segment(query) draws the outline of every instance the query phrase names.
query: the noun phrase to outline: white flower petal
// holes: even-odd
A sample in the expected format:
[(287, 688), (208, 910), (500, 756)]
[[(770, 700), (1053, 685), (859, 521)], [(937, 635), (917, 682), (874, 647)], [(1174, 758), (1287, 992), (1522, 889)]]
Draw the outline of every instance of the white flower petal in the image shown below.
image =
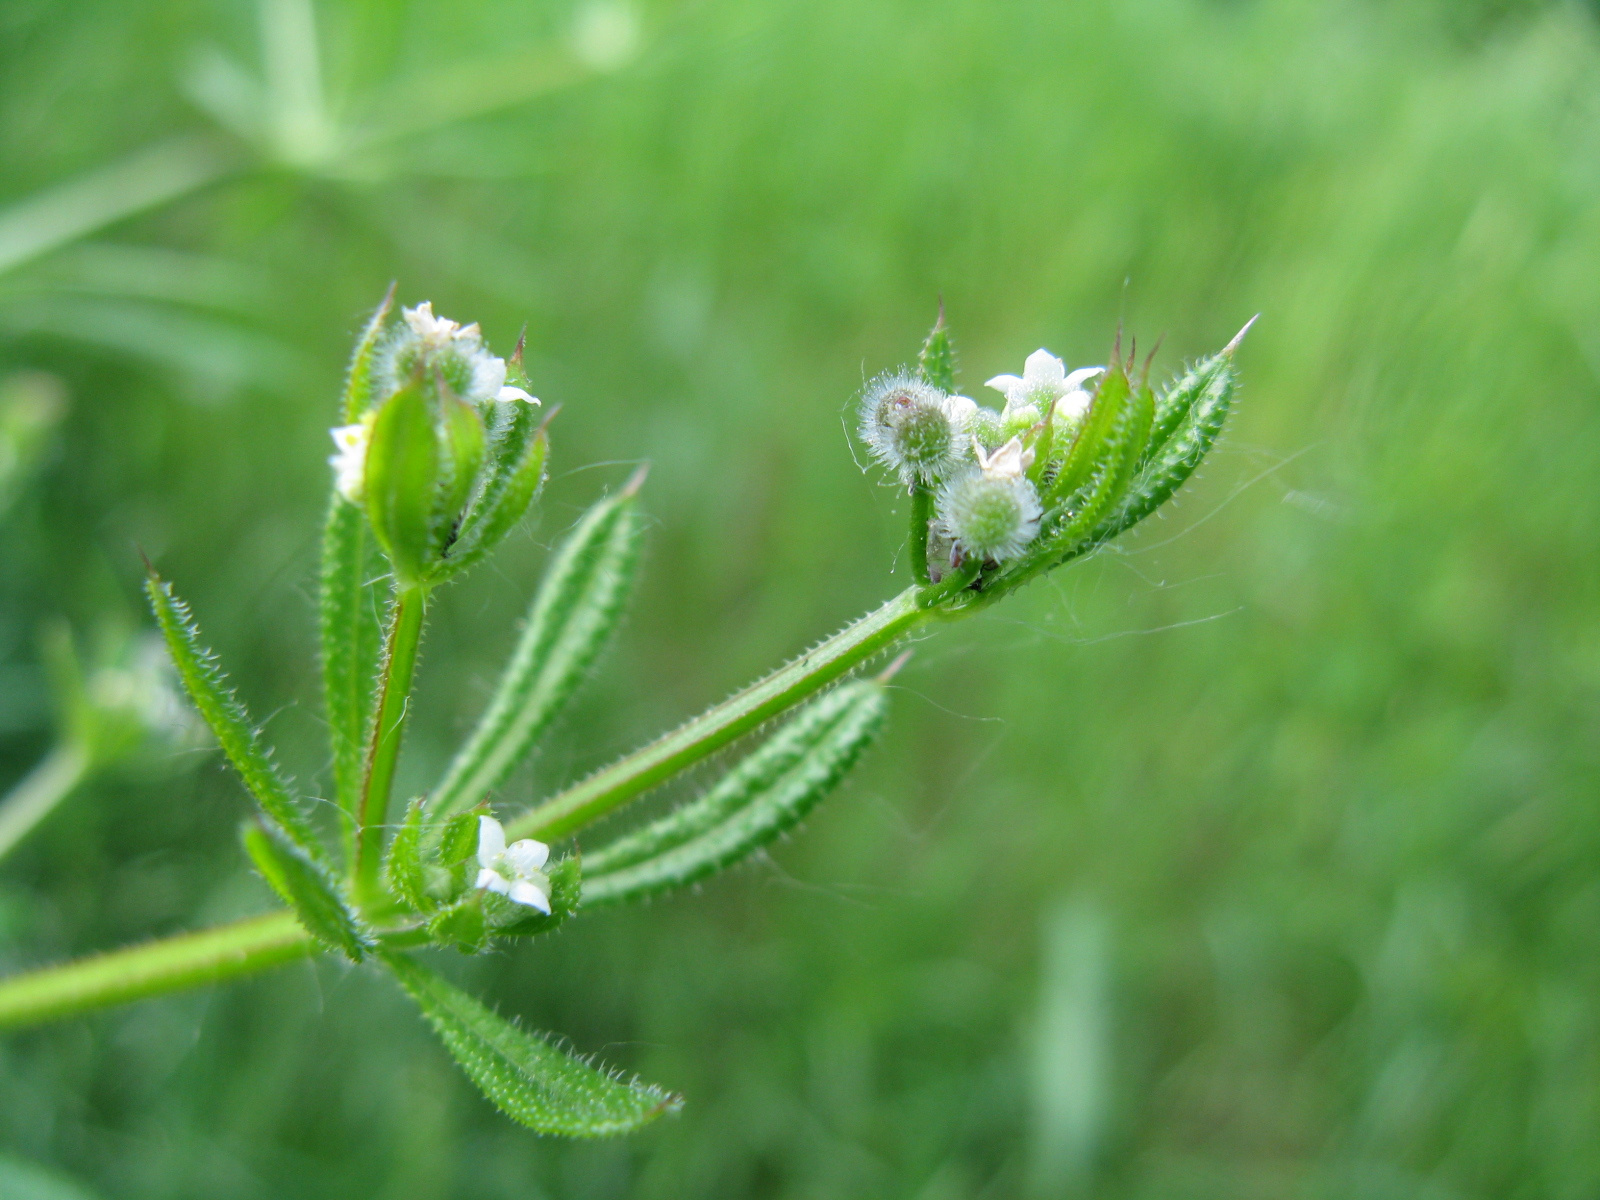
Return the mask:
[(942, 402), (941, 408), (944, 415), (956, 428), (958, 433), (976, 413), (978, 405), (971, 399), (960, 395), (947, 396)]
[(518, 401), (541, 406), (541, 401), (521, 388), (513, 386), (504, 386), (499, 389), (496, 399), (502, 402), (511, 402)]
[(506, 851), (506, 845), (503, 827), (499, 821), (488, 815), (480, 815), (478, 847), (478, 858), (481, 865), (486, 868), (494, 867)]
[(1042, 348), (1027, 357), (1024, 367), (1024, 379), (1030, 390), (1049, 389), (1053, 392), (1061, 391), (1065, 378), (1065, 363), (1060, 359)]
[(1085, 383), (1104, 373), (1106, 367), (1100, 366), (1092, 366), (1077, 369), (1066, 375), (1062, 385), (1068, 392), (1081, 389)]
[(1003, 374), (989, 379), (984, 386), (1003, 393), (1009, 402), (1013, 394), (1021, 394), (1027, 386), (1023, 379), (1013, 375)]
[(516, 885), (513, 881), (507, 879), (496, 872), (484, 870), (479, 873), (477, 886), (500, 894), (509, 896)]
[(1069, 392), (1057, 402), (1055, 411), (1057, 416), (1069, 420), (1077, 420), (1087, 413), (1091, 403), (1092, 398), (1089, 392), (1080, 389)]
[(551, 912), (549, 900), (544, 891), (533, 883), (526, 881), (516, 881), (504, 893), (514, 902), (534, 908), (547, 915)]
[(505, 856), (516, 875), (525, 876), (541, 869), (549, 858), (549, 845), (534, 839), (521, 839), (509, 845), (505, 852)]

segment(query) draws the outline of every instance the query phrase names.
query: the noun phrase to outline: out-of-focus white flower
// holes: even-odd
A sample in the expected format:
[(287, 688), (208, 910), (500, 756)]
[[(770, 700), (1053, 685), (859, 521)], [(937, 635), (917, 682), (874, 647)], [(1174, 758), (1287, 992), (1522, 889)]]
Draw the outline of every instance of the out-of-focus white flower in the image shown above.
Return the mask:
[(489, 352), (483, 343), (481, 328), (476, 322), (466, 325), (434, 314), (430, 300), (402, 310), (404, 331), (392, 341), (386, 358), (387, 376), (391, 389), (400, 387), (420, 372), (425, 376), (437, 369), (451, 388), (464, 399), (479, 402), (494, 400), (534, 400), (525, 390), (506, 387), (507, 367), (505, 360)]
[(507, 845), (503, 825), (492, 817), (483, 814), (479, 819), (478, 860), (481, 866), (474, 886), (499, 893), (516, 903), (534, 908), (547, 915), (551, 914), (549, 878), (541, 871), (549, 857), (549, 846), (534, 839), (522, 839)]
[(332, 428), (330, 433), (337, 450), (328, 460), (335, 470), (335, 482), (337, 490), (349, 502), (358, 504), (362, 502), (365, 464), (371, 429), (371, 421), (363, 421), (350, 425)]
[(964, 431), (968, 423), (976, 414), (979, 406), (970, 398), (960, 395), (952, 395), (945, 398), (941, 406), (944, 414), (958, 435)]
[(1056, 413), (1064, 418), (1075, 419), (1087, 412), (1090, 396), (1083, 385), (1103, 372), (1105, 367), (1084, 367), (1068, 373), (1062, 360), (1042, 348), (1027, 357), (1022, 376), (1000, 375), (987, 380), (986, 386), (1005, 394), (1007, 415), (1030, 406), (1037, 414), (1033, 419), (1040, 420), (1052, 401), (1056, 401)]

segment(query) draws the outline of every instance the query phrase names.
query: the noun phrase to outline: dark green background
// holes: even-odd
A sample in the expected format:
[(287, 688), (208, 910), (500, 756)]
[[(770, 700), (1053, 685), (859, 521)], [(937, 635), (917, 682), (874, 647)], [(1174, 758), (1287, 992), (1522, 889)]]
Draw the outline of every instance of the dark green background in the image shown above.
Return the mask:
[[(1043, 343), (1075, 364), (1103, 361), (1119, 320), (1171, 370), (1265, 314), (1242, 351), (1239, 413), (1199, 481), (1127, 542), (924, 644), (899, 682), (890, 734), (851, 783), (767, 861), (645, 909), (578, 919), (554, 939), (462, 965), (504, 1011), (688, 1095), (683, 1115), (628, 1141), (579, 1145), (536, 1140), (480, 1101), (386, 979), (327, 961), (0, 1040), (0, 1150), (63, 1171), (103, 1198), (962, 1197), (1592, 1197), (1600, 1188), (1600, 405), (1600, 30), (1584, 5), (1483, 0), (704, 1), (645, 7), (633, 62), (361, 154), (297, 169), (215, 131), (243, 164), (235, 175), (0, 275), (0, 366), (58, 373), (74, 401), (54, 455), (0, 537), (1, 787), (48, 747), (33, 635), (47, 615), (137, 614), (138, 543), (176, 580), (298, 777), (322, 788), (311, 599), (333, 403), (351, 335), (390, 279), (508, 347), (525, 320), (535, 389), (564, 405), (538, 521), (438, 607), (403, 784), (423, 787), (480, 707), (548, 546), (591, 498), (648, 458), (649, 542), (639, 595), (605, 668), (507, 802), (528, 799), (702, 707), (904, 585), (900, 499), (854, 466), (845, 429), (862, 378), (910, 357), (943, 295), (970, 393)], [(19, 967), (265, 907), (236, 847), (241, 792), (212, 757), (192, 771), (97, 782), (0, 866), (0, 961)], [(180, 83), (206, 44), (259, 71), (256, 11), (243, 3), (0, 3), (0, 203), (12, 203), (178, 133), (216, 130)], [(349, 3), (317, 6), (330, 106), (351, 115), (425, 106), (406, 82), (464, 62), (451, 87), (517, 91), (522, 48), (562, 53), (574, 10), (549, 3)]]

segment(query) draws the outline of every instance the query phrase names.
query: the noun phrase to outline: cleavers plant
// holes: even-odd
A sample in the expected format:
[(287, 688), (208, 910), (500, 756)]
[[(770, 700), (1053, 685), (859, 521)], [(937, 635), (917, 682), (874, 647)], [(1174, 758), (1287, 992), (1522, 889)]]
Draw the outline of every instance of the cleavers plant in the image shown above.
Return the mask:
[[(904, 657), (874, 677), (858, 671), (922, 625), (975, 613), (1047, 571), (1093, 551), (1163, 505), (1194, 471), (1218, 437), (1233, 398), (1235, 340), (1157, 393), (1130, 358), (1072, 372), (1043, 349), (1028, 358), (1024, 373), (988, 381), (1006, 400), (998, 411), (956, 394), (952, 349), (942, 312), (915, 367), (879, 377), (864, 391), (859, 434), (909, 494), (914, 584), (885, 604), (704, 714), (502, 823), (491, 811), (493, 797), (591, 670), (626, 603), (638, 554), (641, 471), (584, 515), (552, 557), (519, 641), (484, 716), (431, 791), (398, 806), (392, 792), (430, 593), (486, 557), (524, 517), (545, 479), (549, 417), (527, 389), (520, 344), (508, 363), (487, 350), (476, 325), (460, 326), (422, 304), (391, 317), (392, 288), (357, 341), (335, 430), (334, 482), (323, 542), (320, 607), (321, 663), (339, 827), (327, 829), (275, 759), (170, 585), (150, 567), (146, 590), (179, 678), (257, 806), (241, 832), (247, 856), (287, 907), (275, 913), (0, 980), (0, 1025), (20, 1026), (236, 976), (321, 950), (386, 969), (412, 998), (466, 1074), (508, 1117), (546, 1135), (593, 1136), (629, 1131), (680, 1105), (669, 1091), (598, 1069), (498, 1016), (416, 958), (417, 949), (447, 945), (467, 953), (551, 931), (584, 906), (616, 905), (681, 888), (745, 859), (795, 825), (836, 786), (872, 742), (886, 717), (885, 683)], [(550, 859), (550, 847), (798, 706), (798, 710), (699, 797), (597, 849)]]

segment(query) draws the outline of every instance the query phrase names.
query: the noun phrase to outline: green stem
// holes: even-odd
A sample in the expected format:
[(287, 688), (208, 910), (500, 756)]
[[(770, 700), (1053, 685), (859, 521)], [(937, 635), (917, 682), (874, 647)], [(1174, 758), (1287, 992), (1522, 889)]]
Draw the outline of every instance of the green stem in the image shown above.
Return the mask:
[(85, 779), (91, 767), (91, 756), (78, 742), (69, 740), (60, 743), (23, 778), (0, 803), (0, 857), (4, 856)]
[(919, 601), (919, 589), (910, 588), (800, 657), (675, 730), (564, 791), (509, 823), (507, 838), (538, 837), (548, 840), (568, 835), (677, 774), (814, 693), (893, 644), (931, 614)]
[(368, 903), (378, 898), (378, 876), (393, 779), (404, 732), (427, 600), (427, 588), (415, 585), (400, 589), (393, 605), (378, 684), (376, 714), (369, 743), (364, 780), (357, 815), (355, 874), (358, 894)]
[(920, 482), (912, 483), (909, 547), (914, 579), (918, 585), (927, 586), (931, 580), (927, 553), (929, 536), (929, 527), (933, 514), (933, 495), (928, 486)]
[(225, 980), (292, 960), (311, 952), (315, 942), (288, 911), (280, 911), (214, 928), (135, 946), (53, 967), (0, 979), (0, 1028), (35, 1024), (94, 1009)]

